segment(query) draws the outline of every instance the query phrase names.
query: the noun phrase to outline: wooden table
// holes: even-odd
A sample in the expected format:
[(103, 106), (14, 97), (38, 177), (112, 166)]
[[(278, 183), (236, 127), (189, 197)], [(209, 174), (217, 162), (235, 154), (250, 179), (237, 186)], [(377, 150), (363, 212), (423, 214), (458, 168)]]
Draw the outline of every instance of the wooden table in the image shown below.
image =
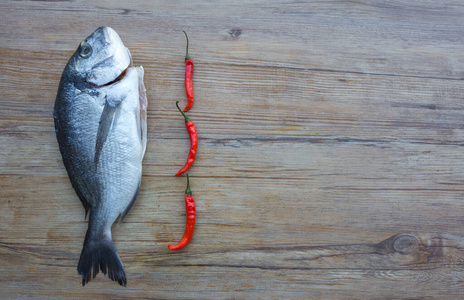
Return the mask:
[[(0, 222), (0, 297), (81, 298), (259, 299), (408, 298), (463, 298), (464, 222), (464, 5), (462, 1), (211, 1), (178, 2), (177, 1), (109, 1), (4, 1), (0, 3), (0, 82), (2, 98), (0, 102)], [(57, 88), (63, 67), (82, 39), (102, 25), (114, 27), (132, 53), (135, 65), (145, 67), (148, 99), (148, 141), (140, 198), (123, 223), (113, 227), (113, 237), (127, 271), (128, 285), (122, 288), (101, 274), (83, 288), (76, 268), (87, 226), (82, 207), (69, 182), (56, 142), (52, 114)], [(190, 53), (195, 63), (194, 87), (196, 102), (189, 114), (199, 130), (199, 156), (189, 173), (198, 211), (196, 231), (190, 246), (179, 252), (168, 251), (167, 245), (181, 239), (185, 223), (183, 195), (186, 179), (172, 177), (185, 161), (189, 142), (182, 119), (175, 107), (175, 100), (186, 101), (183, 86), (185, 40), (182, 29), (190, 35)]]

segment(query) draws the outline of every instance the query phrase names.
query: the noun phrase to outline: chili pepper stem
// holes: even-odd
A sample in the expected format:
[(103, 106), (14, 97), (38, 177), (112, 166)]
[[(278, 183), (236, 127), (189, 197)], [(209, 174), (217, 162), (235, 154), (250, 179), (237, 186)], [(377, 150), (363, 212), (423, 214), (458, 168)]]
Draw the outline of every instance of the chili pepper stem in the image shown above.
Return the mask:
[(190, 121), (191, 121), (191, 119), (185, 115), (185, 113), (180, 109), (179, 104), (178, 106), (179, 101), (176, 101), (176, 105), (178, 109), (182, 114), (184, 116), (185, 122), (186, 123)]
[(187, 42), (186, 49), (186, 53), (185, 60), (191, 59), (188, 53), (189, 44), (189, 40), (186, 32), (183, 30), (183, 32), (185, 35)]
[(187, 186), (185, 192), (186, 195), (192, 195), (192, 193), (189, 182), (189, 176), (190, 175), (186, 174), (187, 178)]

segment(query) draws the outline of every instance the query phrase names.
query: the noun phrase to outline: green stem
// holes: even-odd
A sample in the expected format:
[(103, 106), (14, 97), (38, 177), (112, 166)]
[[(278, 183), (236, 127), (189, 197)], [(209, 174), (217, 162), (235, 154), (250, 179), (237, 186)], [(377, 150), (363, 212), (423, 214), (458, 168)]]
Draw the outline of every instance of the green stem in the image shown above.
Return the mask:
[(185, 192), (186, 195), (192, 195), (192, 191), (191, 191), (189, 182), (189, 178), (188, 174), (186, 174), (187, 178), (187, 186)]
[(185, 34), (187, 42), (186, 49), (186, 53), (185, 60), (191, 59), (188, 53), (189, 44), (189, 40), (186, 32), (183, 30), (184, 35)]
[(191, 121), (191, 119), (185, 115), (185, 113), (180, 109), (179, 104), (178, 106), (179, 101), (176, 101), (176, 105), (178, 109), (182, 114), (184, 116), (185, 122), (186, 123)]

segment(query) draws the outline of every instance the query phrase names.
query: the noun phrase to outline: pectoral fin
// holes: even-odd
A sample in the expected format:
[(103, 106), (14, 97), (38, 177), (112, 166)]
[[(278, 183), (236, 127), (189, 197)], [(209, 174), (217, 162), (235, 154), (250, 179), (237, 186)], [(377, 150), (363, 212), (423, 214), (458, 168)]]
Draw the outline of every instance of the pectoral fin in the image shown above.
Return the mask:
[(97, 166), (100, 158), (101, 152), (106, 141), (112, 125), (114, 121), (117, 116), (117, 111), (120, 101), (114, 105), (109, 104), (109, 101), (105, 101), (105, 105), (102, 114), (100, 118), (96, 141), (95, 150), (95, 155), (94, 160), (95, 166)]

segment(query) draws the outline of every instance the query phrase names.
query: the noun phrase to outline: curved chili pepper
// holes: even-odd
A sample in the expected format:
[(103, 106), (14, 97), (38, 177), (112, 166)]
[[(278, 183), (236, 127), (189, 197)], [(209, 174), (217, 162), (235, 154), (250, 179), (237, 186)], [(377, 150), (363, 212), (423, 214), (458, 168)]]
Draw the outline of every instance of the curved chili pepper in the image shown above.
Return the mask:
[(178, 171), (174, 176), (178, 176), (185, 172), (190, 168), (194, 161), (196, 156), (198, 144), (198, 137), (196, 129), (194, 124), (182, 111), (179, 107), (178, 103), (180, 102), (178, 101), (177, 100), (176, 105), (177, 107), (184, 117), (186, 125), (187, 131), (188, 131), (191, 143), (190, 149), (186, 164), (185, 164), (183, 168)]
[(186, 112), (192, 107), (194, 101), (193, 90), (193, 74), (194, 66), (193, 62), (188, 53), (189, 42), (187, 34), (185, 31), (183, 31), (186, 37), (187, 43), (186, 50), (185, 63), (186, 67), (185, 72), (185, 86), (186, 94), (188, 102), (186, 106), (183, 111)]
[(185, 191), (186, 218), (186, 227), (183, 236), (181, 240), (178, 244), (173, 246), (168, 244), (168, 248), (171, 250), (179, 250), (183, 248), (188, 245), (193, 235), (196, 215), (196, 211), (194, 198), (193, 198), (189, 183), (189, 178), (187, 173), (187, 187)]

